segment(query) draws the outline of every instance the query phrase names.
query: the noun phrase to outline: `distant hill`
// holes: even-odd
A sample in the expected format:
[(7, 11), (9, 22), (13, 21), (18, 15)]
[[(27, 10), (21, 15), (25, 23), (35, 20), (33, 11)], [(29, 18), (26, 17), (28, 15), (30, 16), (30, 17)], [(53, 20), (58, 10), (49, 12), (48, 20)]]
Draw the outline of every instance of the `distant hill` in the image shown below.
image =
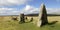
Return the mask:
[(46, 14), (49, 16), (60, 16), (60, 14)]
[[(38, 16), (40, 14), (36, 13), (38, 14), (25, 14), (25, 16)], [(47, 16), (60, 16), (59, 14), (47, 14)], [(1, 16), (20, 16), (18, 15), (0, 15)]]
[(38, 16), (38, 14), (27, 14), (24, 16)]
[[(38, 16), (40, 14), (26, 14), (28, 15), (24, 15), (27, 16)], [(47, 14), (47, 16), (60, 16), (59, 14)]]

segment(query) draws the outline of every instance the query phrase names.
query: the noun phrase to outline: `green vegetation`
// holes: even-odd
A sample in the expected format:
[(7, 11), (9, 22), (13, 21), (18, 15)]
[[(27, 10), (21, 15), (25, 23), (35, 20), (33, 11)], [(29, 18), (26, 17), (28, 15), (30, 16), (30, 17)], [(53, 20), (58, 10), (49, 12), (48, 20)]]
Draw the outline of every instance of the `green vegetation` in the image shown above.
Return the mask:
[(16, 21), (11, 20), (13, 21), (10, 20), (8, 21), (0, 21), (0, 30), (39, 30), (39, 28), (35, 27), (36, 26), (31, 23), (26, 23), (20, 24), (18, 23), (20, 22)]
[(56, 24), (58, 23), (51, 25), (46, 25), (42, 27), (35, 27), (37, 26), (32, 23), (27, 23), (19, 24), (19, 22), (17, 21), (10, 20), (8, 21), (0, 21), (0, 30), (60, 30), (60, 24)]
[[(39, 18), (35, 17), (33, 18), (35, 18), (32, 24), (30, 21), (30, 23), (25, 23), (21, 24), (20, 25), (18, 21), (10, 20), (5, 20), (8, 18), (2, 19), (0, 19), (0, 30), (60, 30), (60, 16), (51, 16), (53, 17), (49, 16), (48, 19), (49, 22), (52, 22), (57, 20), (58, 22), (54, 24), (50, 25), (46, 25), (42, 27), (37, 27), (36, 24), (33, 24), (35, 22), (36, 23), (38, 21), (35, 21)], [(29, 19), (30, 19), (30, 18), (29, 17)]]

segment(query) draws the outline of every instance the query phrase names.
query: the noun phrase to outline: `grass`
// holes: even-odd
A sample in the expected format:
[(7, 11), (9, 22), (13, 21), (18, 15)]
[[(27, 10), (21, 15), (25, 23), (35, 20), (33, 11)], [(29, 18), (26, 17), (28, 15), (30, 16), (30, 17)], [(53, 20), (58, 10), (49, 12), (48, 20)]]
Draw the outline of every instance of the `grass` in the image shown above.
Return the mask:
[(0, 30), (39, 30), (39, 28), (38, 28), (34, 25), (31, 23), (27, 23), (19, 24), (19, 22), (17, 21), (12, 21), (8, 20), (10, 21), (1, 21), (0, 24)]
[[(0, 30), (60, 30), (60, 23), (57, 23), (52, 25), (48, 25), (48, 24), (42, 27), (37, 27), (35, 24), (31, 23), (27, 23), (19, 24), (19, 22), (18, 21), (10, 20), (0, 20)], [(49, 21), (60, 20), (59, 17), (48, 17), (48, 19)], [(34, 20), (36, 20), (35, 18)], [(56, 18), (57, 18), (57, 19), (56, 20)]]
[(43, 30), (60, 30), (60, 24), (56, 24), (52, 25), (47, 25), (41, 28)]
[(5, 21), (3, 22), (4, 21), (0, 22), (0, 30), (60, 30), (60, 24), (56, 24), (58, 23), (51, 25), (46, 25), (42, 27), (38, 27), (35, 25), (31, 23), (27, 23), (19, 24), (19, 22), (17, 21)]

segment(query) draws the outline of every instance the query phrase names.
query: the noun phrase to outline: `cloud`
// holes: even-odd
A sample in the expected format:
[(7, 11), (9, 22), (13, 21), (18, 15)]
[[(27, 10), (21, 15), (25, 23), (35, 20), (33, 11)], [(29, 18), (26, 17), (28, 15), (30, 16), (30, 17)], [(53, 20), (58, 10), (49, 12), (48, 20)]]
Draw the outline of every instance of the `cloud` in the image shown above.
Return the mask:
[(2, 9), (3, 11), (8, 10), (15, 10), (15, 8), (0, 8), (0, 12)]
[(21, 5), (26, 3), (30, 1), (33, 1), (31, 0), (0, 0), (0, 6), (4, 6), (15, 5)]
[[(36, 8), (32, 6), (28, 5), (25, 6), (27, 7), (24, 7), (22, 12), (26, 14), (30, 14), (39, 13), (40, 8)], [(48, 14), (60, 14), (60, 8), (46, 8)]]
[[(17, 8), (0, 8), (0, 15), (19, 15), (20, 13), (29, 14), (34, 14), (39, 13), (39, 11), (40, 9), (32, 6), (30, 5), (26, 5), (23, 9), (19, 10), (21, 9), (18, 10)], [(60, 14), (60, 8), (46, 8), (48, 14)]]
[(38, 11), (38, 8), (32, 7), (34, 6), (26, 5), (27, 6), (22, 9), (22, 13), (27, 14), (32, 14), (30, 13), (34, 14), (32, 13), (38, 13), (39, 9)]
[(20, 12), (21, 11), (16, 9), (18, 8), (0, 8), (0, 15), (18, 15)]
[(47, 8), (47, 13), (50, 14), (60, 14), (60, 8)]
[(38, 8), (32, 7), (34, 6), (26, 5), (26, 7), (24, 7), (21, 11), (19, 8), (19, 10), (16, 8), (0, 8), (0, 15), (17, 15), (21, 13), (29, 14), (32, 13), (37, 13), (38, 11), (37, 12)]

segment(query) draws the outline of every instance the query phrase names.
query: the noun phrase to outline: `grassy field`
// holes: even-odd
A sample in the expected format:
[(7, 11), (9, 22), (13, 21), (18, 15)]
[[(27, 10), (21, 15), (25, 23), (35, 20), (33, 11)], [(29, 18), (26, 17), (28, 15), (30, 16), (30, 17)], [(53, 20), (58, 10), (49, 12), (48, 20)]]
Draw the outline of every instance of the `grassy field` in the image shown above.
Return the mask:
[[(38, 27), (34, 24), (30, 22), (31, 23), (25, 23), (21, 24), (20, 25), (18, 21), (10, 20), (5, 20), (7, 19), (1, 20), (0, 18), (0, 30), (60, 30), (60, 16), (48, 16), (48, 21), (50, 22), (55, 21), (59, 21), (57, 23), (50, 25), (46, 25), (42, 27)], [(35, 17), (34, 21), (37, 20), (37, 17)]]

